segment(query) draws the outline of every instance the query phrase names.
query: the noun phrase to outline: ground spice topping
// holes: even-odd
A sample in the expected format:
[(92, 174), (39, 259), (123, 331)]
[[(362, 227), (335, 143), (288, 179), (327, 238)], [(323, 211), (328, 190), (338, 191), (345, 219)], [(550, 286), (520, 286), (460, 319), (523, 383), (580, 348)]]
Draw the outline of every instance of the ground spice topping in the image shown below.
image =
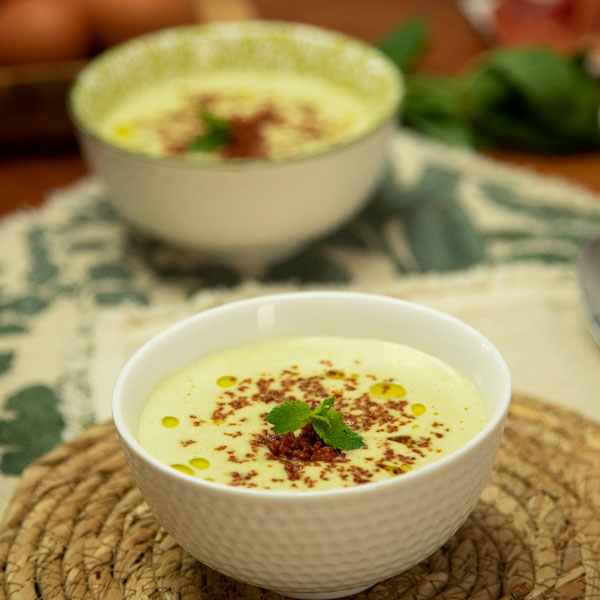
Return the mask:
[[(236, 415), (246, 407), (258, 404), (267, 406), (297, 399), (305, 402), (313, 409), (330, 395), (327, 384), (334, 381), (337, 385), (332, 394), (340, 411), (346, 416), (346, 423), (359, 431), (392, 434), (418, 418), (407, 411), (409, 401), (397, 397), (406, 395), (404, 388), (390, 381), (370, 386), (371, 393), (352, 395), (347, 393), (347, 386), (354, 390), (357, 377), (347, 377), (341, 369), (328, 368), (317, 374), (305, 376), (291, 366), (282, 370), (274, 377), (244, 378), (245, 387), (252, 391), (249, 395), (232, 386), (221, 392), (211, 416), (213, 424), (234, 426), (232, 431), (223, 431), (223, 436), (234, 438), (244, 435), (235, 419)], [(312, 466), (322, 470), (320, 478), (335, 470), (342, 479), (348, 479), (358, 486), (373, 479), (374, 471), (382, 470), (395, 476), (405, 473), (415, 460), (414, 455), (422, 457), (433, 450), (432, 436), (393, 435), (377, 438), (377, 442), (382, 448), (383, 461), (375, 462), (367, 467), (348, 465), (346, 453), (337, 451), (322, 441), (309, 423), (297, 433), (278, 435), (266, 429), (259, 435), (255, 435), (249, 452), (242, 457), (226, 445), (219, 445), (213, 450), (228, 452), (228, 462), (240, 464), (248, 463), (257, 458), (262, 447), (268, 448), (267, 460), (278, 461), (283, 465), (287, 479), (291, 482), (303, 481), (308, 488), (313, 488), (316, 482), (305, 474), (306, 468)], [(228, 481), (229, 485), (254, 487), (253, 477), (242, 476), (239, 471), (233, 471)], [(331, 366), (331, 361), (321, 359), (321, 363)], [(431, 427), (440, 427), (442, 423), (435, 421)], [(432, 431), (433, 436), (442, 437), (441, 433)], [(366, 377), (371, 380), (377, 377), (369, 373)], [(390, 390), (396, 390), (395, 396)]]
[(306, 462), (325, 461), (332, 462), (339, 453), (331, 446), (326, 444), (316, 433), (311, 423), (300, 429), (300, 434), (289, 433), (283, 434), (275, 434), (271, 436), (266, 440), (266, 444), (274, 457), (280, 457), (290, 460)]
[[(312, 106), (302, 104), (298, 109), (303, 116), (300, 120), (296, 114), (292, 117), (268, 101), (251, 112), (238, 113), (228, 110), (221, 118), (226, 130), (213, 148), (211, 143), (206, 151), (212, 151), (224, 158), (254, 158), (265, 159), (271, 157), (269, 131), (274, 125), (288, 129), (299, 143), (313, 142), (326, 136), (326, 125)], [(229, 104), (227, 94), (212, 94), (189, 97), (180, 109), (156, 121), (155, 125), (161, 144), (169, 154), (182, 155), (194, 151), (194, 141), (207, 133), (208, 127), (202, 116), (207, 114), (219, 114), (219, 106)]]

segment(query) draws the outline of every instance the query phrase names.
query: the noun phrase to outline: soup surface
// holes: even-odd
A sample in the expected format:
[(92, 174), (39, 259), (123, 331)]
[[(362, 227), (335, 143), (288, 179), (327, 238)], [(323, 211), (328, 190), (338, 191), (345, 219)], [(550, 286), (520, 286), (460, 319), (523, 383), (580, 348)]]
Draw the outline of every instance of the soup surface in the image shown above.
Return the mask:
[(204, 74), (200, 76), (175, 78), (167, 84), (161, 83), (131, 96), (109, 112), (99, 126), (99, 135), (121, 147), (152, 156), (182, 156), (202, 161), (212, 162), (235, 158), (278, 159), (311, 154), (358, 136), (370, 127), (372, 119), (367, 103), (350, 91), (310, 75), (231, 70)]
[[(389, 479), (429, 464), (458, 449), (481, 430), (487, 419), (485, 405), (478, 390), (467, 378), (436, 358), (406, 346), (378, 340), (331, 337), (298, 337), (275, 340), (230, 350), (204, 358), (161, 382), (148, 399), (140, 417), (138, 436), (143, 447), (162, 462), (191, 476), (231, 485), (272, 490), (303, 490), (345, 487)], [(291, 400), (306, 402), (313, 408), (329, 397), (334, 397), (334, 408), (341, 413), (346, 424), (363, 438), (365, 445), (355, 450), (318, 452), (310, 457), (286, 452), (284, 436), (278, 435), (264, 417), (275, 407)], [(288, 434), (297, 440), (302, 432)]]

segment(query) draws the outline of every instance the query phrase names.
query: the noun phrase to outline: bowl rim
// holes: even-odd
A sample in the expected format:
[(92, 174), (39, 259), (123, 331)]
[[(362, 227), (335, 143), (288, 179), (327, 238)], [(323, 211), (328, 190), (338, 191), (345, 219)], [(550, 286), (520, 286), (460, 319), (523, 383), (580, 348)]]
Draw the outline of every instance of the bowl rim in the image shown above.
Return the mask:
[[(511, 402), (511, 374), (505, 359), (495, 345), (477, 329), (454, 316), (418, 303), (383, 295), (363, 292), (319, 290), (313, 291), (297, 291), (263, 295), (231, 302), (202, 311), (173, 324), (151, 338), (135, 351), (123, 367), (115, 384), (112, 399), (112, 413), (115, 426), (123, 442), (142, 460), (169, 477), (174, 477), (185, 484), (198, 486), (202, 490), (264, 500), (314, 500), (328, 498), (335, 499), (341, 496), (375, 493), (379, 490), (407, 485), (414, 481), (436, 475), (439, 470), (459, 461), (487, 439), (499, 427), (503, 426)], [(153, 347), (186, 328), (194, 321), (209, 319), (213, 315), (247, 306), (258, 305), (265, 302), (279, 302), (301, 298), (353, 299), (378, 303), (396, 304), (450, 323), (465, 330), (482, 344), (499, 369), (504, 388), (498, 393), (502, 399), (497, 409), (478, 433), (466, 443), (454, 451), (436, 461), (392, 479), (367, 483), (349, 487), (318, 490), (272, 490), (238, 487), (189, 476), (167, 466), (146, 451), (127, 426), (121, 408), (123, 395), (122, 390), (126, 380), (140, 358), (153, 351)]]
[[(340, 152), (360, 143), (375, 134), (393, 120), (401, 107), (405, 94), (405, 83), (403, 75), (390, 58), (374, 45), (360, 39), (336, 30), (298, 22), (279, 20), (251, 19), (236, 22), (228, 21), (218, 21), (169, 27), (137, 36), (107, 49), (90, 60), (77, 74), (69, 87), (66, 99), (67, 113), (80, 134), (84, 134), (107, 149), (128, 158), (152, 164), (188, 169), (208, 171), (266, 168), (305, 162), (317, 158)], [(144, 40), (158, 39), (186, 31), (202, 33), (206, 31), (228, 29), (243, 32), (244, 28), (254, 31), (275, 29), (279, 27), (289, 27), (299, 31), (316, 32), (320, 35), (326, 35), (369, 50), (373, 58), (388, 66), (392, 81), (395, 80), (394, 90), (394, 99), (388, 110), (375, 120), (361, 133), (339, 143), (327, 146), (308, 153), (269, 159), (253, 158), (229, 158), (223, 161), (206, 163), (189, 157), (153, 156), (122, 147), (112, 143), (97, 133), (79, 114), (75, 99), (77, 91), (85, 77), (103, 61), (125, 52), (129, 47), (142, 44)]]

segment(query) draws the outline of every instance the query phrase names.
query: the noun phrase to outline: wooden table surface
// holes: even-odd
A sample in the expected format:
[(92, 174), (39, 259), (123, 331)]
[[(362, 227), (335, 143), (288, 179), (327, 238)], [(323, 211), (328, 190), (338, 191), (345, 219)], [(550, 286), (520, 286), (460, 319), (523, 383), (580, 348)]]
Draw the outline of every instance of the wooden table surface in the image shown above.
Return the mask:
[[(407, 17), (417, 15), (425, 17), (429, 22), (431, 34), (430, 46), (420, 66), (423, 70), (449, 74), (457, 73), (488, 47), (461, 14), (454, 0), (253, 0), (257, 13), (261, 18), (300, 21), (338, 30), (372, 42)], [(36, 148), (4, 149), (0, 158), (0, 215), (18, 209), (27, 208), (41, 204), (51, 189), (69, 184), (88, 172), (74, 142), (68, 140), (59, 147), (47, 144)], [(562, 157), (549, 157), (502, 151), (494, 151), (489, 154), (499, 160), (526, 166), (541, 172), (563, 176), (600, 194), (600, 152)]]

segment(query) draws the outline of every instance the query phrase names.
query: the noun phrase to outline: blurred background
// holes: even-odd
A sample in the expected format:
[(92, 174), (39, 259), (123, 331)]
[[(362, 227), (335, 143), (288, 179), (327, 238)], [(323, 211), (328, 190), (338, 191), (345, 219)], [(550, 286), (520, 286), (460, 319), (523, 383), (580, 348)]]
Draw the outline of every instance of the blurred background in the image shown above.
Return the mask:
[[(529, 166), (541, 172), (561, 174), (600, 192), (600, 144), (597, 77), (600, 72), (600, 2), (596, 0), (313, 0), (85, 0), (0, 0), (0, 213), (41, 203), (48, 189), (70, 183), (88, 171), (78, 152), (65, 101), (68, 88), (79, 70), (98, 53), (133, 36), (174, 25), (203, 21), (257, 18), (297, 21), (335, 29), (379, 45), (389, 53), (400, 52), (397, 62), (407, 76), (408, 93), (401, 124), (449, 144), (469, 146), (501, 160)], [(518, 54), (533, 45), (548, 51), (541, 55)]]

